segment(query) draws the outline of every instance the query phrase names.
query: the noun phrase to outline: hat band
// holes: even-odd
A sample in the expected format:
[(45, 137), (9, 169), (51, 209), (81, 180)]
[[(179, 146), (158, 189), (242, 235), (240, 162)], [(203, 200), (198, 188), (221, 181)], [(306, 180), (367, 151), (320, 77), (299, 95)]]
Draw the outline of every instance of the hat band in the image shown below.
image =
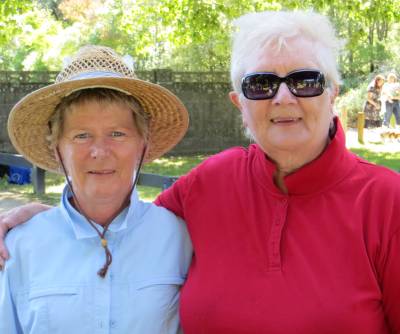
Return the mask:
[(91, 72), (86, 72), (80, 73), (76, 75), (69, 78), (68, 80), (78, 80), (91, 78), (108, 77), (120, 77), (118, 78), (125, 77), (125, 76), (119, 73), (114, 72), (100, 71), (95, 71)]

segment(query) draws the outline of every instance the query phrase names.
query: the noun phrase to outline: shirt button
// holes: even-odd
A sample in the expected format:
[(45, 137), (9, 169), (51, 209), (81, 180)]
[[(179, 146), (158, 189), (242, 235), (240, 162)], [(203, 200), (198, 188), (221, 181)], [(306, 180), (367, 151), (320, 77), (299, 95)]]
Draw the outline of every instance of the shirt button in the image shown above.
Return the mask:
[(115, 327), (116, 323), (114, 320), (111, 320), (110, 323), (110, 327), (113, 328)]

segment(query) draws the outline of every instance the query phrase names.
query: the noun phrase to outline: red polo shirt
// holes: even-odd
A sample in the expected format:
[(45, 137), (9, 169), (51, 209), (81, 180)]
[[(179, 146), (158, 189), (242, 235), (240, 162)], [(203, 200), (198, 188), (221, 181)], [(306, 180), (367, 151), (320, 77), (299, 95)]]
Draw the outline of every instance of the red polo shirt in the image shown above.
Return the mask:
[(282, 333), (287, 334), (400, 333), (400, 175), (385, 168), (372, 165), (349, 152), (345, 147), (344, 134), (340, 126), (336, 136), (319, 158), (284, 179), (289, 195), (282, 194), (272, 181), (275, 167), (256, 144), (246, 149), (234, 148), (213, 156), (176, 182), (174, 186), (160, 195), (156, 202), (168, 208), (186, 220), (195, 251), (188, 278), (181, 295), (181, 320), (185, 334)]

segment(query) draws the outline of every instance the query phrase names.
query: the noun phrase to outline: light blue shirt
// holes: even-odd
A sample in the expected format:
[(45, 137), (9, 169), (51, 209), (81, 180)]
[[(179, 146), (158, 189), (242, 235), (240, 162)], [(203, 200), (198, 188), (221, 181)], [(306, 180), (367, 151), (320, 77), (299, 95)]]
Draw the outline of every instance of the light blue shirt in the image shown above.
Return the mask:
[(106, 235), (113, 260), (105, 278), (98, 277), (97, 272), (105, 264), (105, 253), (97, 233), (89, 224), (68, 202), (68, 193), (64, 190), (60, 206), (39, 214), (26, 223), (15, 228), (8, 234), (6, 241), (11, 257), (0, 276), (0, 334), (24, 333), (37, 334), (80, 334), (115, 333), (122, 334), (148, 334), (179, 333), (178, 303), (180, 286), (184, 283), (192, 255), (192, 246), (184, 223), (166, 209), (138, 200), (136, 192), (132, 194), (130, 207), (126, 209), (112, 222)]

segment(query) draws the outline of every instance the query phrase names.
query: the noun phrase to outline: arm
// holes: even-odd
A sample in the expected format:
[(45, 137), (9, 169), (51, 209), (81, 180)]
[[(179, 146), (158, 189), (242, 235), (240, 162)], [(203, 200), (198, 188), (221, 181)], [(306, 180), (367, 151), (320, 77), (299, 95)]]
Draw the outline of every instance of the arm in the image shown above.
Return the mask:
[(9, 274), (6, 268), (3, 272), (0, 272), (0, 327), (0, 333), (17, 334), (22, 334), (23, 332), (18, 321), (16, 309), (14, 301), (12, 297), (10, 283)]
[(38, 213), (46, 210), (51, 208), (50, 206), (38, 203), (32, 203), (20, 206), (19, 206), (3, 213), (0, 216), (0, 269), (4, 266), (4, 262), (10, 257), (4, 243), (4, 239), (6, 235), (9, 230), (17, 225), (21, 224), (25, 222)]
[(173, 212), (178, 216), (184, 219), (183, 196), (181, 193), (181, 189), (184, 182), (183, 179), (185, 177), (180, 177), (172, 186), (165, 190), (156, 198), (154, 202), (156, 205), (164, 207), (169, 210)]
[(188, 196), (190, 189), (192, 183), (196, 177), (197, 172), (197, 168), (195, 168), (186, 175), (182, 176), (169, 188), (165, 190), (158, 196), (154, 202), (157, 206), (162, 206), (173, 212), (178, 216), (185, 220), (185, 202)]
[(381, 284), (383, 299), (383, 306), (386, 317), (391, 333), (400, 333), (400, 263), (399, 259), (400, 247), (400, 229), (391, 238), (387, 252), (385, 255), (383, 271), (381, 275)]

